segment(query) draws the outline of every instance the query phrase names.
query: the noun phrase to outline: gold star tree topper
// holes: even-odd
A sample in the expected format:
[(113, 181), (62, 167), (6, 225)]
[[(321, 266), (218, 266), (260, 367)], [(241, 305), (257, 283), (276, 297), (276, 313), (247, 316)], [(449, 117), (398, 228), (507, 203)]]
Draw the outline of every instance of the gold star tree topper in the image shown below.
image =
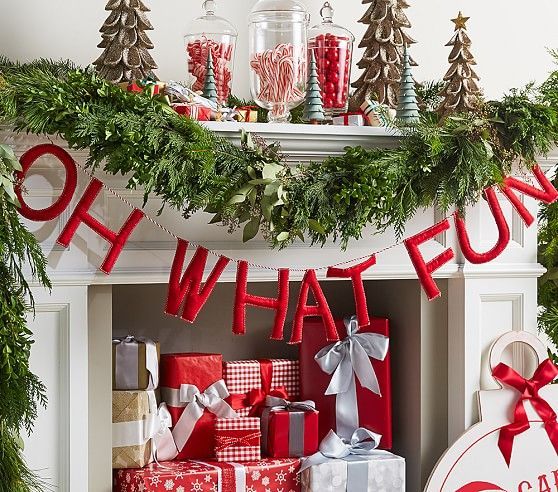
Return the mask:
[(452, 21), (455, 25), (455, 29), (456, 31), (460, 29), (466, 29), (466, 22), (471, 18), (469, 17), (465, 17), (463, 16), (461, 10), (458, 15), (456, 19), (451, 19)]

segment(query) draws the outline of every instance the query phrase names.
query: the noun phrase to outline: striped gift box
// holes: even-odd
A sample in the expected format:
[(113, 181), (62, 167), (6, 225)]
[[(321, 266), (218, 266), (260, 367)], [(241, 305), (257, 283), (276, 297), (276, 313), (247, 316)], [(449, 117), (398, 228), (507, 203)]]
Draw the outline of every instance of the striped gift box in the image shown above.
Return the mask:
[(243, 418), (217, 418), (215, 424), (215, 452), (216, 460), (220, 462), (238, 462), (253, 461), (261, 459), (261, 453), (260, 440), (261, 436), (260, 425), (260, 419), (257, 417), (245, 417)]

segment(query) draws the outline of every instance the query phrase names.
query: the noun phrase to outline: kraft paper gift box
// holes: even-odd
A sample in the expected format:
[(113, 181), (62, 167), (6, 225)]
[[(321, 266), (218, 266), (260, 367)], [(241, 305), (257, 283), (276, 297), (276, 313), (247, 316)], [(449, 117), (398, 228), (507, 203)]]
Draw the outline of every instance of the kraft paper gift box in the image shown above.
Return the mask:
[(145, 466), (156, 458), (160, 460), (172, 459), (176, 454), (176, 447), (170, 430), (171, 422), (170, 413), (163, 402), (158, 408), (154, 391), (112, 391), (112, 456), (113, 468), (135, 468)]
[(113, 390), (152, 390), (157, 388), (159, 383), (159, 371), (160, 349), (159, 342), (154, 342), (149, 339), (140, 337), (128, 336), (127, 337), (117, 338), (113, 339), (112, 352), (112, 384)]
[(300, 467), (300, 459), (267, 460), (263, 459), (258, 461), (243, 463), (202, 462), (198, 461), (167, 462), (160, 465), (154, 463), (143, 469), (129, 470), (119, 470), (114, 472), (114, 484), (113, 491), (118, 492), (213, 492), (217, 491), (226, 492), (267, 492), (271, 491), (300, 492), (300, 477), (297, 473)]
[[(153, 403), (148, 399), (155, 398), (154, 394), (149, 395), (147, 391), (113, 391), (112, 396), (112, 419), (113, 425), (131, 422), (139, 422), (144, 420), (144, 418), (150, 414), (153, 408)], [(135, 445), (113, 447), (112, 452), (112, 458), (113, 468), (132, 468), (143, 467), (152, 461), (152, 442), (150, 440), (144, 443)]]
[[(336, 326), (339, 333), (340, 341), (336, 347), (325, 339), (325, 332), (321, 321), (317, 318), (306, 321), (304, 327), (304, 337), (299, 349), (301, 380), (301, 398), (314, 401), (320, 413), (319, 424), (319, 440), (323, 439), (332, 428), (342, 437), (348, 438), (357, 427), (363, 427), (382, 435), (380, 448), (389, 450), (392, 446), (392, 403), (390, 357), (388, 348), (389, 320), (384, 318), (370, 317), (370, 325), (358, 328), (355, 317), (350, 319), (336, 321)], [(354, 361), (348, 352), (346, 361), (351, 362), (348, 372), (339, 379), (346, 383), (353, 382), (354, 386), (348, 384), (345, 391), (338, 394), (325, 394), (337, 370), (346, 370), (341, 365), (342, 357), (332, 361), (331, 374), (324, 371), (315, 358), (320, 351), (333, 350), (332, 354), (348, 349), (347, 326), (353, 331), (353, 340), (357, 341), (362, 334), (369, 339), (363, 341), (363, 346), (373, 345), (371, 364), (366, 370), (367, 377), (377, 380), (377, 388), (378, 393), (364, 386), (354, 371)], [(336, 398), (340, 398), (343, 411), (339, 420), (336, 413)], [(322, 361), (328, 356), (324, 355)]]
[(224, 379), (231, 396), (228, 400), (239, 416), (258, 415), (264, 407), (266, 396), (276, 396), (293, 401), (299, 398), (299, 387), (300, 383), (299, 368), (299, 362), (295, 360), (279, 359), (262, 359), (258, 360), (242, 360), (225, 362), (223, 367)]
[(290, 402), (281, 398), (267, 397), (266, 404), (261, 416), (262, 440), (262, 448), (265, 456), (279, 458), (308, 456), (318, 451), (318, 429), (319, 413), (315, 409), (314, 401)]
[(256, 461), (261, 459), (261, 441), (260, 418), (256, 417), (242, 417), (238, 418), (217, 418), (215, 426), (215, 452), (216, 460), (220, 462), (237, 462)]
[(167, 405), (172, 418), (173, 427), (172, 432), (179, 452), (176, 459), (208, 459), (214, 457), (215, 417), (222, 417), (232, 418), (238, 416), (225, 401), (229, 394), (222, 378), (222, 356), (218, 354), (190, 353), (179, 353), (175, 354), (162, 354), (161, 359), (161, 398)]

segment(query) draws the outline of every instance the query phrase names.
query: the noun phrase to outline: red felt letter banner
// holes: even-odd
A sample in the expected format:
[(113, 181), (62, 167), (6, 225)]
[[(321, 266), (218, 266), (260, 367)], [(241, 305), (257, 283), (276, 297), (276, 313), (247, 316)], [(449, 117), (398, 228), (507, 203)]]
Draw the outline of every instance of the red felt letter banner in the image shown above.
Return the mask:
[(78, 203), (68, 222), (57, 240), (62, 246), (67, 247), (72, 239), (80, 224), (84, 223), (111, 244), (110, 248), (100, 268), (105, 273), (109, 274), (118, 258), (126, 242), (136, 226), (144, 216), (144, 213), (137, 209), (134, 209), (118, 233), (109, 229), (92, 216), (89, 211), (94, 201), (102, 189), (102, 182), (96, 179), (92, 179), (83, 196)]
[(523, 193), (547, 204), (552, 203), (558, 199), (558, 191), (548, 179), (538, 165), (535, 165), (532, 170), (535, 177), (542, 188), (542, 190), (512, 177), (506, 177), (502, 189), (503, 192), (523, 219), (527, 226), (531, 226), (535, 219), (516, 194), (511, 189), (515, 189)]
[(369, 259), (359, 264), (349, 268), (343, 269), (333, 267), (329, 267), (327, 273), (326, 277), (351, 278), (355, 302), (357, 318), (360, 326), (366, 326), (370, 324), (366, 297), (361, 273), (376, 264), (376, 258), (373, 254)]
[[(301, 284), (299, 297), (294, 317), (292, 334), (289, 343), (294, 344), (302, 342), (304, 316), (318, 316), (322, 318), (325, 328), (327, 341), (338, 341), (339, 337), (331, 311), (318, 281), (315, 270), (310, 269), (306, 271)], [(307, 305), (309, 291), (311, 289), (317, 305)]]
[(430, 301), (436, 298), (441, 294), (431, 274), (454, 257), (454, 251), (450, 248), (447, 249), (428, 263), (426, 263), (422, 254), (419, 248), (420, 245), (432, 239), (439, 234), (449, 229), (450, 225), (449, 221), (446, 219), (412, 237), (405, 240), (405, 245), (420, 281)]
[(19, 213), (24, 217), (30, 220), (37, 221), (46, 221), (51, 220), (57, 217), (66, 209), (70, 202), (76, 189), (77, 183), (77, 170), (76, 165), (72, 157), (61, 147), (51, 144), (41, 144), (30, 149), (22, 155), (20, 162), (22, 167), (22, 171), (16, 173), (17, 180), (22, 183), (28, 171), (37, 159), (44, 155), (49, 154), (53, 155), (58, 158), (65, 168), (66, 176), (62, 193), (55, 203), (46, 208), (37, 210), (29, 207), (23, 199), (22, 194), (21, 185), (16, 187), (15, 192), (20, 202), (21, 206)]
[(289, 269), (280, 269), (278, 272), (278, 298), (273, 298), (263, 297), (247, 293), (248, 271), (248, 263), (245, 261), (239, 261), (237, 266), (236, 289), (233, 324), (233, 333), (238, 334), (244, 334), (246, 331), (246, 309), (247, 305), (269, 309), (272, 309), (276, 311), (272, 333), (270, 338), (276, 340), (282, 340), (283, 336), (284, 326), (287, 314), (289, 297)]
[(471, 246), (469, 236), (466, 229), (465, 220), (456, 213), (455, 216), (455, 222), (459, 243), (464, 256), (468, 261), (474, 264), (483, 264), (491, 261), (500, 255), (505, 249), (509, 243), (510, 239), (510, 231), (495, 192), (493, 188), (486, 188), (485, 193), (490, 209), (495, 220), (499, 234), (498, 240), (495, 246), (485, 253), (478, 253), (473, 250)]
[(223, 271), (229, 262), (228, 258), (221, 256), (209, 276), (202, 288), (201, 285), (209, 251), (202, 247), (198, 247), (193, 257), (181, 278), (185, 257), (189, 243), (182, 239), (178, 239), (177, 247), (170, 274), (168, 289), (168, 295), (165, 312), (171, 315), (178, 316), (181, 305), (184, 305), (181, 317), (186, 321), (192, 323), (207, 301)]

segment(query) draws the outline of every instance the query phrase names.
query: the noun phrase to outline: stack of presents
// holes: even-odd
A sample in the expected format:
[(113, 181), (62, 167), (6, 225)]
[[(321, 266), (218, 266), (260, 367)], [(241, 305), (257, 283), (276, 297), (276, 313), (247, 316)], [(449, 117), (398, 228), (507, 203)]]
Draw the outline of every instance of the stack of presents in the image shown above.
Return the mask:
[(168, 491), (257, 492), (339, 491), (360, 492), (372, 491), (400, 492), (405, 490), (405, 460), (388, 451), (392, 445), (390, 361), (387, 319), (372, 318), (370, 325), (359, 328), (356, 317), (338, 322), (340, 342), (326, 342), (322, 321), (311, 319), (306, 322), (298, 360), (271, 359), (223, 361), (221, 354), (195, 353), (160, 354), (158, 343), (146, 339), (129, 337), (113, 341), (113, 448), (114, 492)]

